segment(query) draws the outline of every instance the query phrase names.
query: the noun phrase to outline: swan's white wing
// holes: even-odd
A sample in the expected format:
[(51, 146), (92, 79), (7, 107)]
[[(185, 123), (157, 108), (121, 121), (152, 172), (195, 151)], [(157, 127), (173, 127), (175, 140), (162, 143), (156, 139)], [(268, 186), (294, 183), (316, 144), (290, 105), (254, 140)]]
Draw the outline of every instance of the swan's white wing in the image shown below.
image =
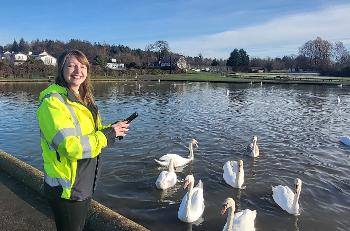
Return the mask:
[(256, 231), (255, 230), (255, 226), (256, 210), (253, 211), (249, 209), (246, 209), (242, 211), (234, 214), (234, 225), (233, 230)]
[(156, 181), (156, 183), (155, 183), (157, 188), (161, 188), (161, 182), (163, 182), (163, 180), (164, 180), (166, 176), (168, 171), (162, 171), (159, 175)]
[(223, 167), (224, 173), (223, 172), (223, 177), (226, 183), (233, 187), (236, 187), (236, 182), (237, 172), (234, 170), (238, 170), (238, 165), (237, 161), (234, 161), (233, 164), (234, 168), (233, 169), (231, 165), (229, 160), (224, 165)]
[(159, 165), (164, 166), (168, 166), (169, 164), (169, 162), (164, 161), (160, 161), (156, 159), (153, 160), (159, 164)]
[(194, 221), (195, 221), (200, 218), (201, 215), (203, 214), (205, 205), (204, 206), (203, 188), (198, 187), (194, 187), (196, 188), (193, 188), (193, 194), (191, 200), (191, 220)]
[(187, 192), (184, 197), (183, 197), (179, 207), (178, 214), (178, 218), (182, 221), (187, 222), (188, 217), (187, 219), (186, 214), (186, 203), (188, 195), (188, 192)]
[(175, 172), (168, 172), (168, 173), (165, 179), (164, 178), (164, 183), (166, 186), (166, 188), (169, 188), (174, 186), (177, 182), (177, 177)]
[(294, 197), (294, 194), (292, 190), (287, 186), (277, 185), (279, 186), (273, 187), (272, 188), (273, 194), (273, 198), (276, 203), (284, 210), (288, 212), (290, 212), (290, 208), (291, 209)]
[(156, 184), (157, 188), (162, 189), (166, 189), (171, 187), (175, 185), (177, 181), (177, 177), (175, 172), (162, 171), (158, 177), (156, 181)]
[[(167, 154), (160, 157), (159, 161), (155, 161), (160, 164), (159, 162), (166, 163), (168, 163), (165, 166), (168, 166), (170, 159), (173, 159), (174, 161), (174, 166), (177, 167), (182, 166), (188, 164), (191, 160), (187, 158), (182, 157), (177, 154)], [(164, 166), (165, 165), (161, 164), (162, 165)]]

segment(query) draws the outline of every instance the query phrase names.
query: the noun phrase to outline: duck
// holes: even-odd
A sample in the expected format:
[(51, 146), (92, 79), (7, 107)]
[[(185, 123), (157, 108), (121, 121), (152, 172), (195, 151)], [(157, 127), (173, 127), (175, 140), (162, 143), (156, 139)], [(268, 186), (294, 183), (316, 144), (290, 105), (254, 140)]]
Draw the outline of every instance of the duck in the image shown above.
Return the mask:
[(257, 144), (257, 136), (253, 136), (252, 143), (247, 146), (247, 151), (250, 156), (254, 157), (258, 157), (259, 155), (259, 148)]
[(244, 177), (243, 160), (239, 160), (238, 162), (236, 161), (228, 161), (224, 164), (223, 169), (224, 170), (223, 175), (225, 182), (234, 188), (242, 188), (243, 182), (244, 184)]
[(224, 226), (223, 231), (231, 231), (235, 230), (242, 231), (255, 231), (255, 220), (257, 212), (254, 210), (246, 209), (237, 213), (233, 213), (235, 212), (235, 201), (231, 198), (227, 198), (224, 203), (221, 212), (223, 216), (226, 212), (228, 210), (227, 220)]
[(162, 171), (159, 175), (155, 183), (157, 188), (160, 189), (164, 190), (174, 186), (177, 182), (177, 176), (174, 169), (174, 161), (172, 158), (169, 163), (168, 170), (169, 171)]
[(182, 199), (181, 203), (178, 210), (178, 217), (181, 221), (189, 223), (191, 223), (198, 220), (202, 215), (204, 211), (205, 205), (204, 206), (203, 188), (203, 184), (201, 180), (200, 179), (196, 187), (193, 187), (195, 182), (194, 177), (193, 175), (187, 175), (185, 179), (184, 188), (184, 189), (188, 188), (187, 192)]
[(299, 207), (299, 199), (302, 185), (302, 181), (298, 178), (296, 178), (294, 188), (295, 192), (287, 186), (277, 185), (279, 186), (272, 187), (273, 196), (273, 200), (284, 210), (288, 212), (289, 214), (298, 215), (300, 214)]
[(198, 141), (194, 139), (193, 138), (189, 144), (189, 150), (190, 154), (187, 159), (177, 154), (166, 154), (160, 157), (159, 160), (154, 159), (159, 165), (164, 166), (168, 166), (169, 164), (170, 159), (174, 159), (174, 166), (175, 168), (187, 165), (189, 163), (194, 159), (193, 149), (193, 145), (194, 146), (198, 147)]

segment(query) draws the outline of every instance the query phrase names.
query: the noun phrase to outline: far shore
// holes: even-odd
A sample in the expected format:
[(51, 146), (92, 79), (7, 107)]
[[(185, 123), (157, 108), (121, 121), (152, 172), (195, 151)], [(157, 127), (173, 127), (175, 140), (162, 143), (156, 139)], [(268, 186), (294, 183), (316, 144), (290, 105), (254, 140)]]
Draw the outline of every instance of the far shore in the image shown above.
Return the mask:
[[(94, 82), (106, 82), (129, 81), (176, 81), (207, 82), (230, 83), (272, 84), (309, 84), (332, 85), (337, 85), (341, 86), (350, 85), (350, 77), (338, 77), (318, 76), (298, 74), (280, 73), (242, 73), (232, 74), (227, 76), (215, 73), (192, 73), (188, 74), (179, 74), (157, 75), (150, 75), (128, 76), (117, 77), (113, 76), (108, 77), (102, 76), (94, 76), (90, 79)], [(20, 83), (27, 82), (25, 83), (38, 82), (54, 82), (54, 77), (46, 78), (4, 78), (0, 77), (0, 83)]]

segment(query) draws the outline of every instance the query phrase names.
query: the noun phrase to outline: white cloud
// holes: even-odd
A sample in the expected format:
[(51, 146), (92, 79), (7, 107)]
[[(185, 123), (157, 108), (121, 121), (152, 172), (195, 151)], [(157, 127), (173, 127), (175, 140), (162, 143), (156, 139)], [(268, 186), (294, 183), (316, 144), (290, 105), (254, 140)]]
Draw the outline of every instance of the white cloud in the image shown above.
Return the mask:
[(262, 24), (214, 34), (198, 37), (186, 38), (179, 40), (169, 41), (172, 50), (178, 52), (193, 56), (198, 55), (198, 53), (202, 53), (204, 57), (210, 57), (227, 58), (230, 52), (235, 48), (243, 48), (252, 56), (266, 57), (267, 56), (273, 57), (293, 54), (297, 54), (299, 47), (309, 40), (314, 39), (318, 36), (331, 42), (341, 41), (346, 45), (350, 45), (350, 4), (345, 4), (327, 8), (320, 11), (286, 16), (273, 19), (270, 21)]

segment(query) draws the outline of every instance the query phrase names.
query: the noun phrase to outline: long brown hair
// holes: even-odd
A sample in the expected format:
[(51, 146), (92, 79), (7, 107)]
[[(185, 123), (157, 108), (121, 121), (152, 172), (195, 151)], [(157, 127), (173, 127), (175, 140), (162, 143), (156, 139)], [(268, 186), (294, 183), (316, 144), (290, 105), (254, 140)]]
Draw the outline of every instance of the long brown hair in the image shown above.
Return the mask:
[(79, 90), (79, 94), (82, 101), (85, 105), (89, 105), (90, 104), (95, 105), (95, 103), (93, 95), (93, 88), (90, 79), (90, 65), (88, 60), (84, 53), (78, 50), (69, 50), (71, 51), (66, 51), (58, 57), (58, 62), (57, 75), (55, 79), (55, 83), (61, 86), (69, 88), (68, 87), (68, 85), (64, 77), (64, 68), (66, 61), (69, 57), (74, 56), (79, 62), (87, 67), (87, 76), (84, 82), (80, 85)]

